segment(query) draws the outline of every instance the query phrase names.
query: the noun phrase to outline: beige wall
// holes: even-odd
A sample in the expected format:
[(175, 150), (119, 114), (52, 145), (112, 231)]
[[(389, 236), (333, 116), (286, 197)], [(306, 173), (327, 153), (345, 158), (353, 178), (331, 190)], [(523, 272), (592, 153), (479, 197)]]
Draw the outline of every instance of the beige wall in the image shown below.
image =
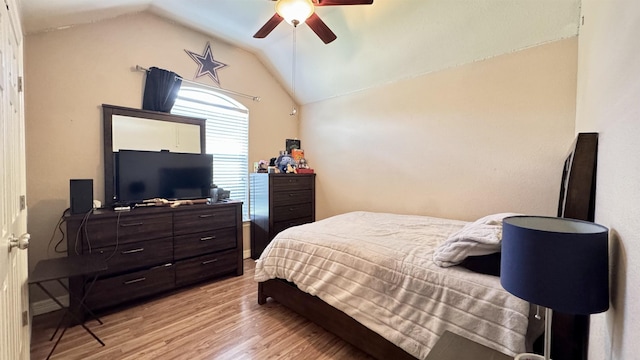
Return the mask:
[(431, 74), (302, 107), (300, 134), (297, 119), (288, 116), (293, 101), (251, 53), (148, 14), (143, 13), (58, 31), (30, 35), (26, 37), (25, 58), (29, 229), (34, 239), (30, 255), (31, 267), (39, 259), (54, 255), (47, 243), (61, 212), (68, 206), (68, 179), (73, 178), (94, 178), (94, 198), (103, 199), (100, 104), (106, 103), (140, 108), (144, 81), (144, 74), (131, 70), (134, 65), (163, 67), (191, 79), (197, 67), (183, 50), (201, 51), (207, 41), (211, 42), (215, 58), (230, 65), (219, 72), (223, 87), (263, 97), (260, 104), (239, 98), (250, 110), (250, 162), (275, 155), (287, 137), (300, 137), (308, 159), (318, 174), (317, 211), (318, 219), (351, 210), (365, 210), (423, 214), (469, 220), (492, 212), (513, 211), (554, 215), (559, 184), (559, 169), (574, 135), (577, 38), (573, 38)]
[(608, 312), (592, 316), (591, 337), (589, 358), (601, 360), (640, 359), (640, 288), (640, 206), (640, 44), (636, 37), (640, 30), (640, 1), (615, 0), (611, 1), (582, 0), (584, 23), (580, 30), (579, 49), (577, 113), (576, 129), (580, 131), (595, 131), (600, 132), (597, 182), (596, 221), (610, 228), (611, 307)]
[(305, 155), (317, 173), (317, 213), (319, 218), (353, 210), (366, 210), (429, 215), (470, 220), (490, 213), (508, 211), (552, 215), (556, 212), (562, 163), (574, 137), (577, 48), (576, 37), (521, 51), (333, 99), (304, 106), (302, 110), (301, 137)]
[[(298, 136), (298, 120), (289, 116), (292, 99), (253, 54), (215, 39), (171, 23), (149, 14), (142, 13), (57, 31), (28, 35), (25, 40), (25, 81), (26, 127), (28, 223), (32, 239), (30, 250), (30, 264), (32, 268), (39, 259), (54, 255), (53, 247), (47, 245), (59, 217), (69, 205), (69, 178), (94, 178), (94, 198), (104, 200), (101, 103), (141, 108), (145, 74), (131, 70), (136, 65), (147, 67), (155, 66), (174, 71), (187, 79), (193, 79), (198, 67), (183, 49), (202, 53), (207, 41), (211, 43), (214, 58), (229, 65), (218, 73), (223, 88), (263, 97), (261, 103), (237, 97), (250, 110), (250, 162), (276, 155), (284, 146), (284, 139)], [(201, 77), (197, 81), (213, 85), (209, 78)], [(248, 249), (248, 236), (244, 248)]]

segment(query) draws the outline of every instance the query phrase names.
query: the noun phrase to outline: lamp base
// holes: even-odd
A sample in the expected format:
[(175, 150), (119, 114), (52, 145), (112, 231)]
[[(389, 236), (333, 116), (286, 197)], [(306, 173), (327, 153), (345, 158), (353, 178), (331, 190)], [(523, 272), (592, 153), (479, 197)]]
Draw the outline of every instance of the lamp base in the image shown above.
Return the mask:
[(514, 359), (515, 360), (544, 360), (545, 358), (544, 356), (536, 354), (530, 353), (520, 353), (522, 354), (518, 354)]

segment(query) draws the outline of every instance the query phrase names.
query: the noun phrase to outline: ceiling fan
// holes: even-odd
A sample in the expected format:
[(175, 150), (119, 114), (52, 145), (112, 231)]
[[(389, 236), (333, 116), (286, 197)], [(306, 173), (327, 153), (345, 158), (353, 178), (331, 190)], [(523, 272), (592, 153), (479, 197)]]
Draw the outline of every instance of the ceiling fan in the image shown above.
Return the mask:
[(373, 3), (373, 0), (271, 0), (276, 2), (275, 6), (276, 12), (258, 31), (253, 37), (256, 38), (265, 38), (272, 30), (284, 20), (291, 24), (295, 27), (301, 23), (306, 22), (308, 26), (312, 29), (326, 45), (338, 38), (321, 19), (315, 12), (315, 6), (322, 6), (357, 5), (368, 5)]

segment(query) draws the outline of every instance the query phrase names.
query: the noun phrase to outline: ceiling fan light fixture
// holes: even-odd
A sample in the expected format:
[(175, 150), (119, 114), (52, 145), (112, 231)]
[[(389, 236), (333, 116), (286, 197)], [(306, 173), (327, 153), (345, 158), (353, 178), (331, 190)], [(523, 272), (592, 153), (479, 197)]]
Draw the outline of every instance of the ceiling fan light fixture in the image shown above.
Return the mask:
[(306, 21), (314, 12), (314, 6), (311, 0), (278, 0), (275, 5), (275, 9), (278, 14), (288, 23), (295, 26)]

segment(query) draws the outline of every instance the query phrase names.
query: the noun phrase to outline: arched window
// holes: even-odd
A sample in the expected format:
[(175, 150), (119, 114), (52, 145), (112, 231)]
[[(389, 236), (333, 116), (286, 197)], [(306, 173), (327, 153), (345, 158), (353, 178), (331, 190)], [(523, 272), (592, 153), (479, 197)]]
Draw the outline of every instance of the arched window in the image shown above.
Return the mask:
[(213, 183), (219, 187), (230, 191), (230, 198), (243, 201), (243, 220), (248, 220), (248, 126), (249, 116), (248, 109), (240, 103), (231, 98), (211, 90), (189, 87), (182, 87), (179, 92), (176, 102), (171, 111), (174, 114), (203, 118), (207, 119), (206, 124), (206, 152), (213, 155)]

